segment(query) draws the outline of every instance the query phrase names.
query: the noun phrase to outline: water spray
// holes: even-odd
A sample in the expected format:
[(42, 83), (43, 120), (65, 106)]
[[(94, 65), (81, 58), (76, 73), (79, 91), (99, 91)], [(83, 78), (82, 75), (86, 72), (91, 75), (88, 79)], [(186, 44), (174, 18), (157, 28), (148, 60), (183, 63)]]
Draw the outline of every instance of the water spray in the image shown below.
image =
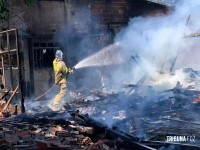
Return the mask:
[(84, 59), (75, 65), (73, 68), (76, 69), (88, 67), (97, 67), (109, 65), (116, 64), (120, 64), (124, 62), (121, 58), (120, 56), (119, 58), (118, 52), (121, 48), (119, 44), (117, 42), (116, 44), (112, 44), (102, 49), (96, 53)]

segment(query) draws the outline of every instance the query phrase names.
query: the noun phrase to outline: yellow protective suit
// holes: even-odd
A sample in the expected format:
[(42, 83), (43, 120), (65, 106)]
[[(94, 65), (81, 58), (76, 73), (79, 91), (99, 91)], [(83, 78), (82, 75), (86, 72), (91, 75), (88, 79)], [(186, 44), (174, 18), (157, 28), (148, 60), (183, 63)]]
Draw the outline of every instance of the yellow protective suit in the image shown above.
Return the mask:
[(63, 99), (63, 98), (65, 95), (67, 89), (67, 85), (66, 74), (71, 72), (71, 69), (67, 68), (64, 61), (60, 60), (57, 58), (55, 58), (53, 62), (53, 66), (55, 75), (55, 84), (59, 85), (60, 87), (60, 91), (55, 97), (53, 101), (53, 105), (58, 105)]

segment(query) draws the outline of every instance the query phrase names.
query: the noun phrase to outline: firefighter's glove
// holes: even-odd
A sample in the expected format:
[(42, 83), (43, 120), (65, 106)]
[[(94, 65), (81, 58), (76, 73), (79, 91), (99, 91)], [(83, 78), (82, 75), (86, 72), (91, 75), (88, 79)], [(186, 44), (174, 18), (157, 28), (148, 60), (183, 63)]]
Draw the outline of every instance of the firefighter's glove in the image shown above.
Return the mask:
[(68, 71), (71, 75), (73, 73), (73, 69), (69, 68), (69, 71)]

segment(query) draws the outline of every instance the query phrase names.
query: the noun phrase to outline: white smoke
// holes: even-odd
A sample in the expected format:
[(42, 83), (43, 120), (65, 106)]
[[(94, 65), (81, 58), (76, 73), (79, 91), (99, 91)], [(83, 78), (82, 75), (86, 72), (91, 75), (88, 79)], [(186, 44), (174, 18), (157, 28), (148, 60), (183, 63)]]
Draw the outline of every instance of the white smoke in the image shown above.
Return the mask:
[[(200, 69), (200, 60), (198, 56), (200, 56), (200, 51), (197, 49), (200, 45), (200, 38), (184, 38), (184, 36), (193, 33), (200, 31), (200, 16), (199, 11), (200, 1), (194, 0), (184, 0), (172, 10), (169, 7), (169, 12), (166, 14), (158, 14), (153, 17), (138, 17), (132, 18), (129, 22), (128, 26), (120, 31), (115, 38), (115, 42), (119, 42), (123, 49), (121, 55), (126, 59), (130, 58), (132, 54), (134, 56), (139, 56), (139, 65), (135, 64), (130, 75), (130, 78), (126, 80), (129, 82), (136, 83), (140, 77), (147, 75), (148, 77), (148, 81), (156, 81), (157, 84), (159, 79), (163, 79), (161, 72), (166, 74), (170, 74), (170, 68), (175, 57), (178, 56), (174, 68), (174, 70), (187, 67), (191, 67), (195, 69)], [(173, 82), (176, 84), (177, 80)]]

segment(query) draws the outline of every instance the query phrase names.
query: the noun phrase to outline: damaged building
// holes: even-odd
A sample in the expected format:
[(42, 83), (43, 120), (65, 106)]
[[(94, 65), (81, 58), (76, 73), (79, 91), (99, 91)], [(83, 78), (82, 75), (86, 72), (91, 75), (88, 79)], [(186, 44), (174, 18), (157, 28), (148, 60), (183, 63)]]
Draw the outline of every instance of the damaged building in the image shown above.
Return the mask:
[[(65, 0), (51, 1), (41, 0), (33, 2), (32, 6), (28, 6), (22, 1), (9, 1), (9, 7), (12, 8), (9, 13), (9, 20), (2, 22), (1, 27), (2, 30), (17, 28), (19, 33), (20, 51), (21, 51), (22, 59), (24, 90), (27, 96), (39, 95), (49, 88), (47, 83), (53, 82), (53, 75), (52, 62), (54, 58), (55, 50), (62, 49), (66, 52), (64, 53), (67, 64), (72, 67), (80, 60), (77, 60), (76, 51), (80, 52), (81, 54), (86, 56), (82, 47), (86, 49), (93, 49), (100, 49), (112, 43), (114, 36), (119, 29), (127, 24), (130, 17), (155, 13), (157, 11), (161, 11), (165, 13), (167, 10), (166, 6), (144, 1), (140, 2), (136, 1), (135, 2), (129, 1), (87, 1), (83, 0), (79, 1), (63, 1)], [(80, 47), (80, 46), (83, 42), (84, 46)], [(44, 77), (41, 81), (41, 76)]]
[[(198, 66), (198, 49), (199, 45), (198, 18), (197, 9), (200, 3), (193, 1), (189, 2), (153, 0), (2, 0), (0, 7), (1, 16), (0, 31), (1, 78), (0, 107), (1, 116), (0, 121), (0, 149), (78, 149), (99, 150), (120, 149), (151, 150), (200, 149), (199, 140), (199, 106), (200, 98), (199, 94), (200, 72)], [(67, 76), (67, 91), (62, 110), (54, 111), (48, 107), (59, 90), (55, 84), (53, 62), (57, 50), (63, 50), (63, 59), (67, 67), (74, 69), (72, 74)]]

